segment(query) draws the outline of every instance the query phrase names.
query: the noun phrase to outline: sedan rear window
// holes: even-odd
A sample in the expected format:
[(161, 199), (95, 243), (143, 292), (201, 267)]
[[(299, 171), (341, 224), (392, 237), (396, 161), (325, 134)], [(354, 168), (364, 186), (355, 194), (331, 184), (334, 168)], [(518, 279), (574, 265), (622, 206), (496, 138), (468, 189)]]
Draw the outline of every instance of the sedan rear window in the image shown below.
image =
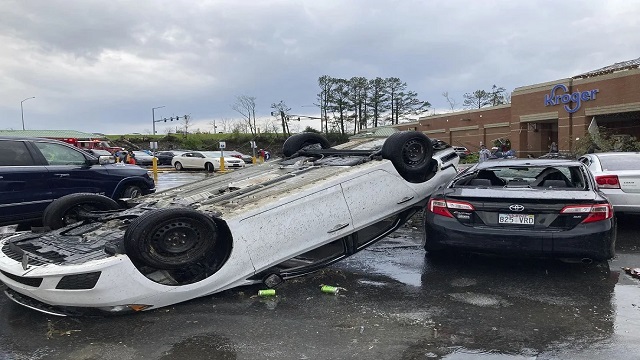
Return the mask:
[(622, 153), (619, 155), (607, 156), (599, 157), (602, 167), (604, 171), (631, 170), (640, 170), (640, 155), (633, 153)]
[(532, 188), (543, 189), (586, 189), (586, 183), (585, 175), (580, 166), (551, 166), (538, 165), (534, 166), (500, 166), (484, 169), (464, 175), (458, 179), (454, 181), (453, 187), (467, 186), (478, 187)]

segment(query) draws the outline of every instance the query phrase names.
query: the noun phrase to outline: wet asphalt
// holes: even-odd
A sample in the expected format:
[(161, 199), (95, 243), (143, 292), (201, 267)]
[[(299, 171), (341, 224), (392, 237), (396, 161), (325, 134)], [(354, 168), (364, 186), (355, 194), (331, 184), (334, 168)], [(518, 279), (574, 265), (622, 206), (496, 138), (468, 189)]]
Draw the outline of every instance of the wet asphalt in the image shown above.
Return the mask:
[[(370, 248), (314, 274), (288, 281), (276, 288), (276, 297), (262, 298), (255, 295), (263, 286), (242, 287), (168, 307), (133, 315), (95, 318), (63, 318), (41, 314), (15, 304), (0, 295), (0, 359), (394, 359), (636, 359), (640, 357), (640, 281), (622, 272), (621, 267), (640, 267), (640, 216), (619, 218), (617, 257), (607, 263), (581, 264), (535, 259), (511, 259), (471, 254), (435, 259), (426, 256), (421, 244), (420, 215), (405, 227)], [(198, 173), (168, 173), (160, 173), (158, 185), (160, 190), (209, 175)], [(336, 295), (321, 293), (321, 284), (345, 288)]]

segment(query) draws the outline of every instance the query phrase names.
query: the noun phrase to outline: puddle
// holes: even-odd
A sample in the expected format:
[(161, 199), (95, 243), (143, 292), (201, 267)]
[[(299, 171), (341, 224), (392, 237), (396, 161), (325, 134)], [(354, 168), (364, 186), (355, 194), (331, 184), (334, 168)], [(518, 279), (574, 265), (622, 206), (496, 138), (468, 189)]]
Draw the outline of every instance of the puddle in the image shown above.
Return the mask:
[(452, 299), (469, 304), (484, 307), (502, 307), (512, 305), (508, 301), (504, 300), (499, 297), (490, 295), (469, 292), (465, 293), (454, 293), (448, 294)]
[(234, 344), (226, 338), (215, 334), (208, 334), (191, 337), (174, 344), (170, 350), (166, 352), (163, 356), (158, 359), (162, 360), (185, 359), (194, 360), (204, 360), (208, 359), (227, 360), (237, 359), (237, 356)]

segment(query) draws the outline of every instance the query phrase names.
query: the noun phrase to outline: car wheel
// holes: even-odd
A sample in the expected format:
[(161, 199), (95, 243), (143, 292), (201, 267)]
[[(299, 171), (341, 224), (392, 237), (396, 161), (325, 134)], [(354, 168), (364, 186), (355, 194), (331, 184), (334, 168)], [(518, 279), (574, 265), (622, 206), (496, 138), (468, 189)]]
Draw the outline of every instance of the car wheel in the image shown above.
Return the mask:
[(283, 154), (285, 157), (289, 157), (293, 155), (300, 150), (310, 146), (315, 145), (315, 147), (325, 149), (330, 147), (330, 143), (325, 137), (320, 134), (314, 133), (301, 133), (290, 136), (284, 143), (283, 146)]
[(386, 139), (381, 151), (382, 157), (391, 161), (398, 172), (405, 180), (415, 183), (423, 182), (431, 178), (435, 171), (435, 167), (432, 161), (433, 147), (431, 140), (424, 133), (413, 131), (401, 131), (393, 134)]
[(217, 241), (217, 227), (212, 218), (201, 212), (186, 208), (166, 208), (150, 211), (133, 220), (126, 231), (124, 237), (124, 243), (127, 255), (141, 262), (145, 265), (159, 269), (178, 269), (199, 262), (213, 250)]
[(205, 170), (208, 172), (214, 172), (215, 170), (214, 165), (212, 163), (208, 162), (205, 165)]
[(122, 194), (123, 199), (124, 198), (136, 198), (143, 195), (142, 189), (139, 186), (135, 185), (128, 185), (124, 190)]
[(181, 163), (180, 162), (176, 162), (174, 165), (175, 169), (179, 171), (183, 170), (184, 169)]
[(63, 196), (55, 200), (47, 206), (43, 214), (43, 226), (55, 230), (80, 221), (85, 219), (83, 213), (95, 211), (103, 211), (116, 210), (121, 208), (119, 204), (114, 200), (106, 196), (90, 193), (77, 193)]

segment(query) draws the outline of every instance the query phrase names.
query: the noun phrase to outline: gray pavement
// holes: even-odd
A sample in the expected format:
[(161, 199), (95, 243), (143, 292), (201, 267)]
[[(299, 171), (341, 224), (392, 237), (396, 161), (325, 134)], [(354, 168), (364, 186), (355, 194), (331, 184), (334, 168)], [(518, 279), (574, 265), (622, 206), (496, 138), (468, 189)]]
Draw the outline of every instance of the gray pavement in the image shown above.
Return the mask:
[[(317, 273), (286, 282), (276, 289), (276, 298), (255, 297), (261, 286), (239, 288), (165, 308), (134, 315), (97, 318), (62, 318), (44, 315), (21, 307), (0, 296), (0, 359), (371, 359), (636, 359), (640, 353), (640, 282), (621, 271), (622, 266), (640, 267), (640, 236), (637, 230), (639, 217), (628, 217), (620, 219), (617, 257), (608, 263), (590, 264), (571, 264), (535, 259), (509, 259), (476, 255), (460, 255), (439, 259), (427, 258), (421, 246), (420, 220), (418, 216), (411, 223), (374, 246)], [(320, 293), (321, 284), (345, 287), (337, 296)], [(159, 179), (159, 186), (179, 185), (182, 180), (166, 175)], [(194, 177), (211, 175), (193, 173)]]

